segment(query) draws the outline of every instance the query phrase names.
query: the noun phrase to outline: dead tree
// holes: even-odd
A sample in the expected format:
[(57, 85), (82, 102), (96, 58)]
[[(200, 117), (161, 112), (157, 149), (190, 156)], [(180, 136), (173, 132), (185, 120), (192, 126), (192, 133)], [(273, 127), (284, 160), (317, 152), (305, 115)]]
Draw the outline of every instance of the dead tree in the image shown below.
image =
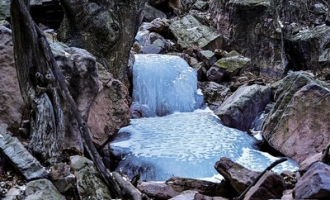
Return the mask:
[(11, 14), (13, 37), (16, 71), (17, 69), (18, 79), (23, 99), (30, 109), (30, 120), (31, 128), (30, 132), (32, 136), (29, 147), (32, 152), (36, 154), (49, 163), (55, 163), (61, 161), (63, 150), (69, 150), (78, 153), (83, 153), (85, 150), (94, 162), (100, 173), (103, 179), (107, 184), (114, 197), (120, 197), (120, 190), (118, 185), (113, 179), (106, 169), (98, 153), (91, 140), (87, 127), (80, 114), (75, 103), (68, 90), (64, 77), (57, 64), (44, 35), (33, 21), (29, 13), (29, 0), (12, 0), (11, 5)]

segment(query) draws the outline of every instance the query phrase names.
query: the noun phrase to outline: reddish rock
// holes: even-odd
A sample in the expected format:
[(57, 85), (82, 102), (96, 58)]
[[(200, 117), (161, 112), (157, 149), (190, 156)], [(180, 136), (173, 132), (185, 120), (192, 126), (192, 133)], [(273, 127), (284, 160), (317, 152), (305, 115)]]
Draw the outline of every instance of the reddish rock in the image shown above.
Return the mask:
[(130, 116), (129, 111), (129, 104), (130, 102), (129, 97), (128, 90), (124, 84), (118, 80), (113, 78), (111, 74), (107, 72), (99, 65), (99, 77), (103, 85), (93, 102), (88, 120), (88, 126), (91, 130), (93, 142), (98, 145), (101, 146), (108, 140), (110, 136), (117, 132), (120, 128), (128, 124)]
[(313, 164), (303, 176), (298, 181), (296, 185), (293, 197), (296, 199), (328, 199), (330, 195), (330, 166), (321, 162), (318, 162)]
[(181, 193), (175, 190), (171, 186), (164, 183), (158, 182), (140, 182), (137, 187), (142, 193), (146, 194), (150, 197), (154, 197), (158, 199), (167, 199), (171, 198), (180, 194)]
[(12, 37), (11, 30), (3, 26), (0, 26), (0, 106), (0, 124), (4, 123), (8, 125), (8, 130), (14, 133), (16, 133), (21, 123), (24, 106), (25, 105), (21, 96), (20, 90), (17, 77), (16, 70), (14, 64), (14, 59)]

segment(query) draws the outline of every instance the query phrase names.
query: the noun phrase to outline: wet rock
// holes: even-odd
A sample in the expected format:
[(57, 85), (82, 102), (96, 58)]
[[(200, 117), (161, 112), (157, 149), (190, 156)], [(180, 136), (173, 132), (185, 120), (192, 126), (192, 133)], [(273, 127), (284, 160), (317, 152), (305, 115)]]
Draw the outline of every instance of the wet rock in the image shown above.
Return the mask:
[(13, 137), (11, 137), (9, 132), (7, 130), (3, 123), (1, 126), (0, 124), (0, 150), (12, 164), (14, 168), (15, 168), (28, 180), (43, 178), (48, 176), (48, 173), (44, 167), (40, 164), (38, 160), (33, 157), (24, 147), (17, 138)]
[(285, 189), (284, 181), (282, 177), (279, 175), (269, 171), (267, 171), (258, 181), (247, 193), (244, 197), (245, 200), (249, 200), (268, 199), (278, 199), (282, 197), (282, 194)]
[[(330, 39), (330, 27), (323, 25), (321, 26), (317, 26), (313, 28), (303, 31), (287, 39), (285, 43), (286, 47), (286, 51), (289, 57), (289, 69), (298, 71), (299, 70), (316, 70), (320, 66), (319, 59), (324, 63), (322, 60), (322, 53), (328, 48), (327, 43)], [(323, 61), (326, 56), (323, 55)], [(329, 63), (330, 61), (328, 58), (327, 62)]]
[(201, 48), (209, 50), (213, 50), (217, 48), (222, 48), (223, 43), (223, 39), (221, 35), (216, 31), (209, 27), (201, 24), (196, 18), (190, 15), (186, 15), (186, 16), (179, 20), (172, 22), (169, 28), (171, 32), (175, 37), (180, 48), (185, 49), (191, 46), (197, 46)]
[(329, 197), (330, 195), (330, 166), (321, 162), (318, 162), (313, 164), (303, 176), (297, 182), (293, 196), (296, 199), (325, 199)]
[(4, 123), (8, 125), (8, 130), (12, 132), (16, 132), (20, 126), (25, 105), (21, 96), (20, 91), (19, 85), (17, 79), (17, 75), (16, 70), (14, 64), (14, 56), (11, 30), (3, 26), (0, 26), (0, 106), (0, 124)]
[(271, 89), (267, 86), (261, 86), (256, 84), (249, 86), (242, 86), (231, 96), (216, 110), (214, 111), (217, 116), (219, 116), (223, 124), (227, 126), (239, 129), (244, 131), (250, 129), (253, 121), (261, 111), (263, 111), (266, 106), (270, 101), (271, 95)]
[(297, 72), (289, 74), (278, 88), (275, 94), (276, 103), (274, 107), (270, 112), (263, 125), (263, 135), (270, 145), (285, 155), (300, 163), (308, 157), (320, 152), (325, 148), (330, 141), (328, 131), (330, 128), (328, 123), (330, 114), (328, 109), (326, 109), (330, 102), (329, 93), (329, 86), (325, 83), (314, 79), (313, 76), (305, 72)]
[(107, 187), (100, 178), (100, 175), (98, 175), (98, 172), (94, 165), (94, 163), (86, 158), (81, 156), (70, 156), (71, 166), (77, 179), (76, 188), (77, 186), (78, 193), (81, 199), (90, 199), (88, 198), (97, 199), (111, 199), (111, 196), (109, 191)]
[(99, 78), (101, 82), (102, 87), (93, 101), (88, 120), (88, 126), (91, 130), (92, 138), (93, 142), (99, 146), (101, 146), (108, 140), (110, 136), (114, 134), (122, 127), (128, 124), (130, 116), (129, 108), (130, 100), (128, 90), (123, 83), (116, 79), (99, 64), (98, 70)]
[(237, 192), (237, 193), (241, 194), (257, 177), (260, 173), (261, 172), (255, 172), (248, 169), (241, 165), (236, 163), (229, 159), (224, 157), (223, 157), (218, 161), (217, 161), (215, 165), (215, 169), (224, 177), (226, 181), (228, 181)]
[(59, 192), (49, 180), (45, 179), (42, 179), (33, 181), (27, 183), (25, 192), (26, 198), (24, 199), (29, 200), (43, 199), (52, 200), (65, 200), (66, 198), (62, 195)]
[(162, 182), (140, 182), (137, 187), (142, 193), (146, 194), (150, 197), (153, 197), (159, 199), (168, 199), (176, 196), (180, 194), (181, 193), (177, 191), (171, 186)]
[(201, 89), (204, 96), (204, 99), (206, 103), (207, 103), (211, 110), (217, 110), (225, 100), (228, 96), (229, 97), (232, 93), (229, 88), (223, 85), (214, 82), (210, 82), (207, 81), (203, 82), (199, 82), (198, 87)]
[(162, 18), (167, 18), (167, 17), (165, 13), (153, 7), (148, 4), (145, 4), (143, 11), (143, 15), (144, 15), (143, 21), (148, 22), (150, 22), (157, 18), (164, 19)]

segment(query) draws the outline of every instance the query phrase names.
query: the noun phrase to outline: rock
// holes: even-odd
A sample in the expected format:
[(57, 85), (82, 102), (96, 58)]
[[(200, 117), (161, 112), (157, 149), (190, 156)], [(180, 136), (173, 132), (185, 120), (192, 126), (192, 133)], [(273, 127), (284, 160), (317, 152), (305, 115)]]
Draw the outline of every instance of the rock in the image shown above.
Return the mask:
[(11, 137), (9, 132), (7, 132), (5, 127), (3, 123), (1, 126), (0, 124), (0, 150), (12, 164), (14, 168), (15, 168), (28, 180), (43, 178), (48, 176), (48, 173), (44, 167), (40, 164), (38, 160), (33, 157), (24, 147), (17, 138), (13, 137)]
[(219, 197), (211, 197), (197, 193), (198, 194), (195, 194), (194, 200), (228, 200), (227, 198)]
[(206, 74), (207, 78), (208, 81), (212, 81), (217, 83), (221, 83), (222, 79), (224, 78), (225, 74), (223, 70), (216, 66), (211, 66), (207, 72)]
[(244, 197), (245, 200), (249, 200), (270, 199), (278, 199), (282, 197), (282, 193), (283, 193), (285, 189), (284, 182), (283, 178), (279, 175), (269, 171), (267, 171), (259, 180), (247, 193)]
[(128, 124), (130, 116), (129, 108), (130, 100), (128, 90), (123, 83), (116, 79), (99, 64), (99, 68), (98, 72), (102, 87), (93, 102), (87, 124), (90, 129), (92, 134), (92, 138), (93, 142), (99, 146), (101, 146), (108, 140), (110, 136), (114, 134), (122, 127)]
[(230, 78), (238, 74), (250, 61), (250, 59), (240, 55), (236, 54), (237, 52), (234, 51), (227, 54), (226, 57), (219, 59), (213, 66), (219, 67), (227, 77), (231, 77)]
[(196, 2), (193, 6), (193, 8), (201, 11), (206, 11), (204, 10), (208, 9), (209, 5), (208, 2), (200, 0), (196, 1)]
[(8, 130), (15, 133), (17, 132), (20, 126), (22, 118), (23, 111), (25, 110), (25, 105), (21, 96), (20, 90), (17, 78), (16, 70), (14, 64), (14, 56), (11, 30), (3, 26), (0, 26), (0, 106), (0, 124), (4, 123), (8, 125)]
[(282, 200), (294, 200), (292, 196), (292, 191), (294, 190), (285, 190), (283, 193), (283, 195), (281, 199)]
[(259, 113), (265, 109), (266, 105), (270, 102), (271, 94), (271, 89), (267, 86), (254, 85), (241, 87), (221, 105), (218, 109), (214, 111), (217, 116), (219, 116), (223, 124), (227, 126), (239, 129), (244, 131), (250, 129), (252, 123)]
[(234, 197), (236, 193), (235, 191), (228, 182), (224, 181), (220, 182), (221, 183), (216, 183), (204, 180), (200, 180), (196, 179), (188, 178), (172, 177), (166, 181), (166, 184), (171, 186), (174, 190), (179, 192), (182, 193), (182, 192), (191, 190), (196, 191), (201, 194), (211, 196), (213, 196)]
[(87, 121), (90, 109), (92, 105), (94, 99), (97, 94), (99, 89), (98, 76), (98, 70), (96, 64), (96, 58), (88, 52), (86, 50), (73, 47), (69, 47), (59, 42), (51, 42), (49, 39), (51, 49), (59, 67), (60, 67), (66, 79), (70, 93), (75, 101), (84, 121), (88, 122)]
[(55, 181), (53, 181), (53, 185), (57, 188), (60, 193), (64, 193), (66, 192), (74, 186), (76, 182), (76, 177), (72, 174), (67, 175), (69, 176), (63, 177), (62, 177), (58, 179)]
[(167, 17), (165, 13), (153, 7), (148, 4), (145, 4), (143, 11), (143, 15), (144, 15), (143, 21), (148, 22), (150, 22), (157, 18), (164, 19), (162, 18), (167, 18)]
[(40, 23), (50, 28), (57, 29), (59, 28), (63, 18), (63, 11), (60, 2), (57, 0), (30, 0), (30, 13), (34, 21), (38, 24)]
[(62, 195), (59, 192), (49, 180), (45, 179), (41, 179), (39, 180), (32, 181), (28, 183), (27, 183), (25, 192), (26, 198), (24, 199), (29, 200), (45, 200), (43, 199), (52, 200), (65, 200), (66, 198)]
[(318, 162), (313, 164), (303, 176), (297, 182), (293, 196), (296, 199), (325, 199), (329, 197), (330, 195), (330, 166), (321, 162)]
[(300, 163), (299, 168), (299, 172), (301, 175), (305, 173), (309, 168), (312, 165), (317, 162), (321, 161), (322, 159), (322, 154), (321, 152), (316, 154), (315, 154), (307, 158), (303, 161)]
[(1, 2), (0, 13), (0, 21), (3, 20), (5, 20), (9, 18), (10, 16), (10, 2), (12, 1), (8, 0), (4, 0)]
[(107, 186), (104, 183), (101, 179), (99, 173), (95, 167), (93, 162), (84, 157), (80, 156), (71, 156), (70, 159), (71, 162), (71, 166), (73, 170), (77, 180), (76, 186), (78, 191), (78, 193), (81, 199), (111, 199), (111, 196)]
[(257, 177), (260, 173), (261, 172), (255, 172), (248, 169), (239, 164), (238, 164), (227, 158), (223, 157), (218, 161), (217, 161), (215, 165), (215, 169), (224, 177), (226, 181), (228, 181), (237, 192), (239, 194), (241, 194)]
[(199, 193), (196, 191), (190, 190), (188, 190), (181, 193), (181, 194), (169, 199), (170, 200), (193, 200), (195, 199), (195, 195)]
[(49, 174), (52, 181), (54, 181), (64, 177), (70, 175), (70, 166), (65, 164), (66, 163), (58, 163), (54, 165), (49, 169), (51, 169), (50, 174)]
[[(319, 62), (320, 59), (322, 62), (322, 54), (328, 46), (326, 41), (330, 41), (330, 27), (325, 25), (317, 26), (313, 28), (300, 32), (286, 40), (285, 43), (288, 55), (290, 58), (289, 62), (290, 66), (289, 69), (297, 71), (300, 70), (317, 70), (321, 65)], [(329, 63), (330, 61), (328, 58), (327, 62)]]
[(213, 52), (209, 50), (203, 50), (198, 52), (198, 56), (200, 59), (201, 60), (207, 65), (205, 66), (212, 66), (217, 60), (217, 59), (214, 52)]
[(262, 132), (264, 137), (272, 147), (276, 149), (285, 155), (300, 163), (308, 157), (320, 152), (325, 148), (330, 141), (328, 130), (330, 130), (329, 123), (328, 124), (330, 113), (329, 109), (325, 109), (328, 105), (330, 100), (329, 96), (330, 88), (326, 83), (315, 80), (312, 75), (305, 72), (294, 72), (296, 73), (291, 73), (286, 77), (278, 88), (275, 94), (275, 98), (276, 104), (267, 117), (263, 125)]
[(223, 85), (214, 82), (210, 82), (207, 81), (203, 82), (199, 82), (197, 87), (201, 89), (204, 96), (204, 99), (206, 103), (207, 103), (211, 110), (217, 110), (225, 100), (228, 96), (229, 97), (232, 93), (229, 88)]
[(155, 18), (157, 19), (155, 19), (148, 24), (146, 25), (145, 29), (151, 32), (155, 32), (159, 34), (167, 34), (170, 23), (171, 22), (167, 19)]
[(23, 196), (25, 188), (25, 184), (24, 186), (17, 186), (10, 188), (4, 196), (2, 196), (2, 200), (11, 200), (24, 199), (25, 196)]
[(221, 35), (216, 31), (207, 26), (203, 25), (194, 17), (190, 15), (186, 15), (186, 16), (179, 20), (172, 22), (169, 28), (171, 32), (177, 40), (177, 44), (183, 49), (193, 46), (197, 46), (204, 49), (209, 50), (213, 50), (218, 48), (222, 48), (223, 43), (223, 39)]
[(171, 186), (162, 182), (140, 182), (137, 187), (142, 193), (146, 194), (150, 197), (153, 197), (159, 199), (167, 199), (171, 198), (180, 194), (181, 193), (177, 191)]

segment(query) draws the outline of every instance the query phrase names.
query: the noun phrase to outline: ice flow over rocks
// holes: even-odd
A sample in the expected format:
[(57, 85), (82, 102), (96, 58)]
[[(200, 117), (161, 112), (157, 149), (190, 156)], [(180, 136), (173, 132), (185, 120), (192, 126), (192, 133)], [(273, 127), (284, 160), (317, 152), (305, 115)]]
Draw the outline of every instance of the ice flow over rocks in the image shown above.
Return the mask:
[[(110, 145), (114, 155), (123, 158), (117, 168), (132, 178), (136, 173), (141, 173), (141, 180), (153, 180), (162, 181), (174, 176), (194, 178), (207, 178), (218, 174), (214, 168), (214, 164), (222, 157), (227, 157), (253, 170), (261, 171), (278, 158), (271, 156), (254, 148), (255, 139), (244, 132), (223, 126), (218, 118), (207, 108), (194, 110), (199, 104), (196, 99), (197, 89), (196, 73), (180, 58), (175, 56), (153, 55), (137, 55), (133, 69), (134, 93), (134, 102), (139, 104), (145, 108), (146, 116), (156, 116), (139, 119), (132, 119), (130, 125), (121, 129), (114, 140)], [(284, 162), (275, 169), (280, 172), (286, 169), (293, 169), (297, 166), (292, 162)], [(162, 116), (169, 113), (173, 114)]]

